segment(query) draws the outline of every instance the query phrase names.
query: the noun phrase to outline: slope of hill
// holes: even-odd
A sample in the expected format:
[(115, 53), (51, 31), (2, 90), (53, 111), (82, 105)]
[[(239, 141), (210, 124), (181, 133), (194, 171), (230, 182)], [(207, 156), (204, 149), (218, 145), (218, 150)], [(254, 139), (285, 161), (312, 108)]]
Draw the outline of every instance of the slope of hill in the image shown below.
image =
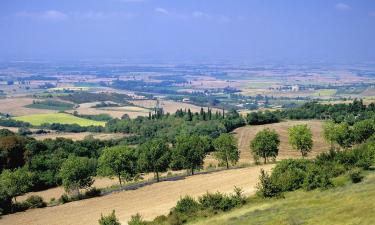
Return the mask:
[(375, 224), (375, 217), (370, 215), (375, 214), (375, 173), (371, 172), (362, 183), (356, 184), (348, 184), (344, 186), (323, 191), (316, 190), (311, 192), (299, 191), (291, 192), (286, 194), (285, 199), (274, 199), (250, 203), (243, 207), (228, 213), (219, 215), (205, 220), (201, 220), (191, 224), (200, 225), (215, 225), (234, 224), (239, 225), (244, 224), (248, 225), (255, 224), (281, 224), (286, 225), (309, 224), (337, 225), (346, 224), (359, 224), (364, 225), (369, 224)]

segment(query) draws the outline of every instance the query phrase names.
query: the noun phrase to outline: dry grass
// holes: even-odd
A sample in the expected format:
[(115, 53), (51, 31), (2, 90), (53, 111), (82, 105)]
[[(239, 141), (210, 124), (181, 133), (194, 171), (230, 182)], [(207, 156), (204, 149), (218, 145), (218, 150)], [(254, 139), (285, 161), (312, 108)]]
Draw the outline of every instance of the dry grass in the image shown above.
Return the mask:
[(241, 152), (240, 159), (240, 163), (245, 163), (245, 164), (254, 162), (253, 158), (250, 152), (250, 141), (255, 137), (256, 133), (265, 128), (275, 129), (280, 136), (280, 146), (279, 155), (276, 159), (296, 158), (301, 157), (300, 153), (293, 149), (291, 147), (288, 142), (288, 135), (287, 131), (289, 127), (298, 124), (307, 124), (311, 127), (313, 135), (314, 145), (309, 157), (313, 157), (321, 152), (326, 150), (329, 146), (322, 138), (322, 126), (323, 122), (315, 120), (309, 120), (307, 121), (289, 121), (272, 124), (265, 125), (251, 126), (247, 126), (236, 129), (234, 132), (235, 135), (238, 139), (239, 148)]
[(124, 114), (128, 114), (131, 118), (135, 118), (138, 116), (146, 116), (148, 115), (148, 111), (146, 109), (138, 107), (127, 106), (123, 107), (118, 107), (98, 108), (91, 108), (100, 102), (92, 102), (90, 103), (86, 103), (80, 104), (80, 106), (74, 110), (70, 110), (71, 113), (75, 111), (76, 111), (80, 114), (88, 115), (107, 114), (115, 118), (121, 118)]
[[(64, 188), (62, 187), (54, 187), (56, 188), (51, 188), (46, 190), (35, 192), (29, 192), (26, 194), (22, 196), (17, 197), (18, 202), (19, 201), (23, 201), (28, 197), (32, 195), (36, 195), (40, 196), (47, 202), (51, 200), (51, 198), (53, 198), (58, 199), (61, 195), (65, 193)], [(116, 179), (104, 178), (100, 177), (96, 178), (95, 179), (95, 183), (94, 181), (93, 187), (99, 188), (103, 188), (110, 187), (110, 186), (118, 184), (118, 182)]]
[(226, 192), (231, 192), (234, 186), (242, 187), (247, 195), (254, 193), (259, 173), (261, 167), (269, 171), (274, 165), (267, 165), (211, 173), (187, 177), (183, 179), (175, 181), (167, 181), (154, 184), (137, 189), (138, 190), (125, 191), (101, 197), (74, 202), (54, 207), (49, 207), (41, 209), (34, 209), (14, 214), (4, 216), (0, 221), (0, 224), (57, 225), (69, 225), (73, 224), (77, 225), (96, 224), (101, 214), (108, 214), (114, 209), (121, 223), (125, 224), (129, 217), (138, 212), (146, 219), (151, 219), (162, 214), (166, 214), (175, 205), (179, 198), (186, 195), (197, 196), (204, 194), (207, 191), (213, 192), (217, 191)]
[[(179, 109), (189, 109), (193, 112), (199, 112), (201, 108), (202, 107), (191, 104), (182, 102), (178, 102), (167, 100), (159, 100), (159, 106), (163, 108), (165, 113), (174, 113)], [(139, 106), (147, 108), (152, 108), (156, 106), (157, 102), (156, 100), (133, 100), (132, 103)], [(218, 110), (222, 110), (220, 109), (215, 109), (214, 107), (213, 111)]]
[(26, 105), (32, 104), (33, 100), (34, 99), (30, 98), (23, 97), (21, 98), (10, 98), (0, 99), (0, 112), (5, 113), (7, 113), (14, 116), (21, 116), (34, 114), (38, 114), (53, 113), (58, 111), (52, 110), (28, 108), (23, 107)]
[(51, 139), (55, 139), (59, 137), (70, 139), (75, 140), (73, 141), (82, 140), (86, 138), (86, 137), (91, 136), (96, 139), (104, 140), (117, 139), (124, 137), (125, 137), (125, 134), (117, 133), (93, 133), (89, 132), (73, 133), (64, 132), (60, 133), (61, 132), (55, 132), (51, 131), (51, 133), (43, 134), (36, 134), (31, 136), (35, 138), (35, 139), (40, 140)]

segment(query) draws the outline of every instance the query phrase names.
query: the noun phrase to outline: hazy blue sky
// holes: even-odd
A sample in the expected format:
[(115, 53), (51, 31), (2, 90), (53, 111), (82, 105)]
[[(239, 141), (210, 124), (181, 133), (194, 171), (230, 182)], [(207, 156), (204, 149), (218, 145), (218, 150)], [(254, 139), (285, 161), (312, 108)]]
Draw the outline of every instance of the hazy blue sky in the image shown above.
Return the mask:
[(77, 60), (84, 59), (125, 59), (202, 60), (223, 60), (260, 61), (274, 60), (281, 61), (325, 61), (329, 62), (340, 61), (375, 61), (375, 0), (360, 0), (344, 1), (322, 0), (170, 0), (16, 0), (0, 0), (0, 59), (51, 59)]

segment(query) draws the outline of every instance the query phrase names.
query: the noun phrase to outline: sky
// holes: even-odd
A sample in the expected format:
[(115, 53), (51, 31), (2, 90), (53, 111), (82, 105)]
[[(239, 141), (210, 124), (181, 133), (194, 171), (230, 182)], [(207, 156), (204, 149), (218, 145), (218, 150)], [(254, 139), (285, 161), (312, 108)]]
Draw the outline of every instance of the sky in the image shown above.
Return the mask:
[(278, 62), (375, 62), (375, 0), (369, 0), (239, 0), (0, 0), (0, 60), (93, 60), (114, 59), (129, 60), (192, 61), (201, 62), (205, 61)]

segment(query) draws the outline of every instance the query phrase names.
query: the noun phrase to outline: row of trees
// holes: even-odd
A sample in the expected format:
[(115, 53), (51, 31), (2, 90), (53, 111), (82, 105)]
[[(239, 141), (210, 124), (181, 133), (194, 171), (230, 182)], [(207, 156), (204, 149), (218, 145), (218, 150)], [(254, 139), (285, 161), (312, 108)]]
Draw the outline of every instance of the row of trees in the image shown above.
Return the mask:
[[(253, 140), (251, 140), (250, 145), (251, 150), (256, 161), (260, 157), (264, 159), (264, 163), (267, 163), (268, 158), (273, 158), (274, 160), (277, 156), (279, 151), (280, 140), (279, 135), (275, 132), (277, 131), (266, 128), (261, 131), (257, 133)], [(306, 157), (311, 150), (313, 146), (313, 142), (311, 129), (306, 125), (296, 125), (289, 128), (288, 131), (289, 138), (289, 142), (293, 148), (301, 153), (302, 157)]]
[(104, 176), (117, 177), (121, 186), (124, 181), (130, 181), (138, 177), (138, 174), (142, 172), (149, 172), (154, 173), (157, 181), (160, 182), (160, 173), (172, 169), (188, 169), (193, 175), (196, 169), (200, 169), (203, 165), (206, 154), (214, 149), (214, 155), (218, 161), (228, 167), (238, 162), (239, 158), (239, 152), (235, 138), (229, 134), (221, 134), (217, 139), (211, 140), (206, 137), (201, 137), (196, 135), (188, 136), (178, 136), (173, 146), (160, 139), (155, 139), (148, 141), (141, 145), (136, 149), (125, 146), (117, 146), (104, 149), (98, 160), (98, 174)]

